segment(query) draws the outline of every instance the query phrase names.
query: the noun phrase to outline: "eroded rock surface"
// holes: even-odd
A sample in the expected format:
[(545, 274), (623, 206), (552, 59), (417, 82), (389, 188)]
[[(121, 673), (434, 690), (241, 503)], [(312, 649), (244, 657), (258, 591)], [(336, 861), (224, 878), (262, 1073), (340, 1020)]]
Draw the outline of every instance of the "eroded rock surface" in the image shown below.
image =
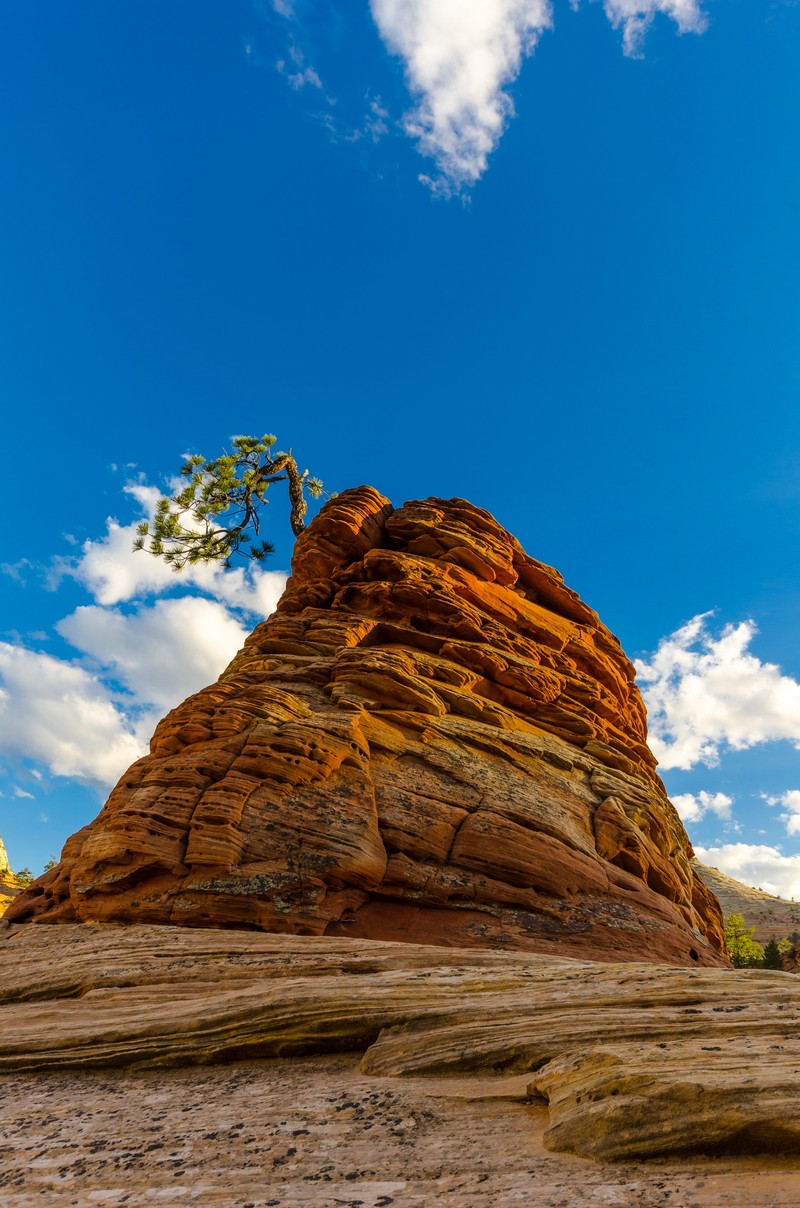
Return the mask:
[[(254, 1083), (273, 1086), (272, 1059), (307, 1058), (329, 1053), (360, 1054), (360, 1090), (366, 1113), (413, 1082), (419, 1095), (483, 1103), (485, 1154), (502, 1145), (503, 1121), (491, 1105), (516, 1104), (546, 1110), (543, 1138), (549, 1150), (605, 1160), (639, 1160), (685, 1154), (800, 1153), (800, 1124), (796, 1109), (800, 1056), (800, 981), (788, 973), (591, 962), (533, 954), (283, 935), (91, 924), (56, 928), (12, 927), (0, 933), (0, 1088), (10, 1078), (79, 1077), (105, 1069), (168, 1070), (221, 1062), (262, 1060)], [(335, 1080), (321, 1078), (334, 1133), (338, 1111), (356, 1107), (344, 1094), (334, 1103)], [(395, 1111), (391, 1116), (414, 1143), (413, 1125)], [(292, 1115), (297, 1103), (288, 1091), (278, 1121)], [(236, 1080), (221, 1071), (209, 1080), (216, 1087)], [(380, 1148), (372, 1151), (372, 1170), (383, 1169)]]
[(565, 952), (600, 959), (636, 957), (680, 964), (720, 965), (721, 920), (716, 901), (692, 870), (689, 840), (660, 783), (646, 740), (646, 717), (631, 665), (613, 636), (553, 569), (531, 558), (489, 514), (461, 500), (414, 501), (396, 509), (371, 488), (359, 488), (330, 502), (297, 544), (292, 577), (275, 615), (256, 629), (219, 681), (175, 709), (157, 728), (149, 755), (126, 772), (97, 819), (67, 842), (60, 864), (12, 904), (12, 920), (150, 922)]

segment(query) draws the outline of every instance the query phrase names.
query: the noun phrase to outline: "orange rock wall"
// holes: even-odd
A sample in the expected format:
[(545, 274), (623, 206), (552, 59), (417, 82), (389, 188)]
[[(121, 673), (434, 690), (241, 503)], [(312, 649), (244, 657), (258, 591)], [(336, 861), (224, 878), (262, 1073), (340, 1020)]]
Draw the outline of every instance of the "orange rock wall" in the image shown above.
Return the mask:
[(606, 959), (642, 958), (681, 964), (721, 964), (721, 916), (715, 899), (692, 871), (689, 841), (658, 777), (646, 740), (645, 712), (631, 666), (614, 637), (554, 570), (532, 559), (489, 514), (460, 499), (414, 501), (396, 510), (372, 488), (358, 488), (331, 501), (297, 543), (290, 582), (275, 614), (255, 630), (219, 681), (172, 711), (155, 730), (150, 753), (123, 776), (97, 819), (67, 842), (60, 865), (17, 899), (8, 914), (16, 921), (137, 921), (516, 948)]

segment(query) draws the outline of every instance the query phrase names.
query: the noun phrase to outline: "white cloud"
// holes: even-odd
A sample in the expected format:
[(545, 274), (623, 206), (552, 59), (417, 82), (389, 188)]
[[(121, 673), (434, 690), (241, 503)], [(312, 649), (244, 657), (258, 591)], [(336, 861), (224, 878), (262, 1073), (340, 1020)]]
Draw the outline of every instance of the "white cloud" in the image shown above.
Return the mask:
[(110, 692), (97, 677), (72, 663), (6, 643), (0, 643), (0, 754), (10, 759), (19, 758), (32, 759), (50, 769), (53, 773), (96, 785), (110, 785), (146, 749), (141, 730), (154, 719), (131, 720), (114, 704)]
[(713, 848), (696, 847), (695, 854), (699, 860), (746, 884), (757, 886), (766, 892), (786, 898), (800, 898), (800, 854), (785, 856), (776, 847), (735, 843)]
[(23, 585), (27, 582), (26, 571), (35, 570), (34, 564), (28, 558), (23, 558), (14, 563), (0, 563), (0, 572), (6, 575), (16, 582)]
[(733, 799), (721, 792), (710, 794), (703, 789), (695, 795), (687, 793), (672, 796), (671, 800), (683, 823), (698, 822), (709, 812), (715, 814), (719, 819), (730, 820)]
[(709, 612), (697, 616), (674, 633), (662, 640), (653, 656), (636, 661), (637, 674), (648, 711), (651, 746), (663, 768), (690, 768), (701, 762), (711, 767), (718, 763), (721, 747), (743, 750), (766, 741), (790, 739), (800, 748), (800, 683), (782, 673), (778, 665), (762, 662), (748, 650), (757, 630), (752, 621), (725, 626), (717, 638), (708, 629)]
[[(543, 31), (552, 26), (552, 8), (549, 0), (370, 0), (374, 20), (388, 49), (403, 60), (409, 87), (417, 103), (405, 120), (406, 131), (417, 140), (421, 152), (434, 160), (440, 175), (434, 180), (421, 177), (438, 191), (454, 193), (474, 183), (485, 171), (488, 159), (514, 110), (507, 88), (518, 76), (524, 58), (532, 53)], [(624, 53), (638, 56), (645, 33), (658, 13), (666, 14), (676, 22), (680, 32), (701, 32), (706, 22), (696, 0), (605, 0), (604, 10), (613, 27), (622, 30)]]
[[(122, 525), (109, 518), (105, 536), (84, 543), (77, 558), (59, 560), (53, 575), (53, 586), (66, 575), (86, 587), (95, 602), (78, 608), (54, 627), (84, 657), (80, 662), (33, 651), (19, 641), (0, 643), (0, 754), (11, 760), (33, 760), (51, 773), (107, 789), (144, 750), (159, 716), (218, 677), (241, 646), (254, 620), (272, 613), (286, 583), (286, 575), (249, 566), (228, 570), (216, 565), (189, 568), (178, 577), (159, 559), (131, 549), (137, 524)], [(150, 516), (160, 492), (142, 483), (124, 488)], [(17, 798), (33, 796), (18, 788), (11, 789)], [(169, 597), (147, 602), (168, 592)]]
[(14, 796), (19, 799), (26, 799), (35, 800), (34, 795), (18, 786), (14, 786), (13, 791)]
[(288, 52), (290, 63), (282, 59), (278, 61), (276, 65), (279, 73), (285, 76), (290, 86), (297, 91), (308, 85), (320, 90), (322, 89), (322, 82), (316, 70), (305, 62), (305, 56), (301, 48), (292, 43)]
[(419, 103), (404, 122), (408, 133), (417, 139), (422, 153), (433, 158), (448, 187), (457, 188), (474, 183), (485, 170), (488, 158), (514, 109), (505, 88), (518, 76), (523, 57), (531, 53), (542, 31), (551, 26), (551, 6), (546, 0), (382, 0), (371, 0), (372, 15), (387, 47), (403, 59), (410, 88)]
[[(54, 583), (67, 574), (83, 584), (99, 604), (109, 606), (146, 596), (174, 590), (176, 586), (197, 588), (235, 608), (263, 617), (273, 612), (286, 584), (286, 575), (280, 572), (262, 570), (252, 565), (227, 570), (216, 564), (187, 567), (178, 577), (163, 560), (143, 551), (133, 552), (132, 546), (136, 531), (136, 522), (122, 526), (113, 518), (107, 518), (107, 534), (99, 540), (84, 542), (80, 556), (75, 560), (57, 559), (54, 574)], [(135, 483), (124, 490), (137, 501), (144, 515), (151, 517), (161, 492), (155, 487)]]
[(660, 13), (672, 18), (677, 24), (679, 33), (702, 33), (707, 24), (706, 17), (695, 0), (604, 0), (604, 10), (613, 27), (622, 30), (624, 51), (628, 56), (637, 57), (641, 54), (642, 42), (656, 15)]
[(137, 701), (166, 711), (216, 678), (241, 647), (249, 630), (240, 624), (220, 603), (198, 597), (183, 597), (159, 601), (132, 614), (96, 606), (82, 606), (55, 627), (74, 647), (97, 660), (106, 675), (110, 674), (132, 692)]
[[(289, 44), (287, 52), (287, 58), (278, 60), (276, 64), (278, 72), (284, 76), (291, 87), (297, 91), (308, 85), (316, 89), (321, 90), (323, 86), (319, 75), (313, 66), (307, 63), (305, 53), (302, 48), (292, 39)], [(286, 11), (283, 15), (291, 19), (293, 14)]]
[(773, 806), (780, 805), (786, 811), (778, 816), (784, 824), (788, 835), (800, 835), (800, 790), (788, 790), (782, 794), (775, 796), (764, 795), (764, 799), (768, 805)]

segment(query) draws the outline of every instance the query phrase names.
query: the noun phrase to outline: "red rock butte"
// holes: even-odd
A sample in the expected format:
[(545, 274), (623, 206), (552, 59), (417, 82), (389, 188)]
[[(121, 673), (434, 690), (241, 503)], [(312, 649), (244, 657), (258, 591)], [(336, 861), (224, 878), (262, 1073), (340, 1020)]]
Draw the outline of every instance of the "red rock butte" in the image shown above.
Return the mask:
[(125, 773), (96, 820), (68, 840), (60, 862), (13, 902), (10, 921), (154, 923), (516, 949), (604, 960), (642, 959), (679, 965), (725, 965), (720, 907), (692, 869), (690, 843), (658, 776), (646, 739), (646, 711), (620, 644), (554, 570), (530, 557), (490, 514), (460, 499), (412, 501), (396, 509), (374, 489), (363, 486), (331, 500), (297, 542), (289, 584), (275, 614), (256, 628), (220, 679), (173, 710), (157, 727), (149, 753)]

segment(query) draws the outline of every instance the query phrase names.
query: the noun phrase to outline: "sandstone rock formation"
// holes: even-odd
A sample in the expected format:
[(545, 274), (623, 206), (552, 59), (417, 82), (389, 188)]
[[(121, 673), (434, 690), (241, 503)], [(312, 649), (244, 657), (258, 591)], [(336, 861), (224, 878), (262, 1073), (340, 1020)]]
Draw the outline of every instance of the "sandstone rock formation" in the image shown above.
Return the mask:
[[(12, 1077), (49, 1073), (49, 1094), (71, 1076), (120, 1067), (162, 1070), (231, 1061), (361, 1053), (360, 1070), (375, 1089), (362, 1088), (371, 1123), (379, 1119), (374, 1103), (411, 1080), (420, 1093), (484, 1100), (483, 1153), (502, 1145), (502, 1116), (489, 1129), (490, 1102), (528, 1104), (546, 1110), (544, 1143), (550, 1150), (610, 1161), (698, 1153), (800, 1153), (800, 1123), (796, 1111), (800, 1037), (800, 980), (786, 973), (586, 962), (550, 956), (338, 939), (156, 927), (91, 925), (51, 928), (13, 927), (0, 931), (0, 1088)], [(317, 1125), (334, 1126), (340, 1109), (356, 1107), (345, 1093), (334, 1107), (335, 1081), (322, 1072), (329, 1105), (317, 1113)], [(264, 1091), (275, 1082), (272, 1062), (261, 1060), (249, 1098), (261, 1116)], [(288, 1091), (277, 1118), (290, 1141), (295, 1102)], [(209, 1078), (211, 1101), (226, 1076), (219, 1064)], [(371, 1165), (383, 1168), (377, 1133), (372, 1138)], [(243, 1178), (243, 1161), (231, 1148), (231, 1172)], [(667, 1202), (657, 1197), (629, 1201), (640, 1205)], [(414, 1149), (405, 1156), (406, 1172), (417, 1159)], [(263, 1158), (249, 1162), (264, 1179)], [(174, 1100), (187, 1112), (183, 1094)]]
[(692, 870), (689, 842), (656, 774), (632, 667), (612, 634), (552, 569), (531, 558), (489, 514), (459, 499), (415, 501), (395, 509), (372, 488), (359, 488), (331, 501), (297, 543), (291, 579), (275, 615), (257, 627), (219, 681), (174, 709), (156, 730), (149, 755), (124, 774), (98, 818), (66, 843), (61, 863), (12, 904), (12, 920), (152, 922), (551, 951), (602, 959), (637, 957), (679, 964), (721, 965), (721, 917), (715, 900)]
[(11, 878), (0, 875), (0, 915), (1, 917), (20, 892), (21, 887)]
[(21, 890), (22, 886), (15, 874), (11, 871), (7, 852), (2, 837), (0, 837), (0, 914), (1, 916)]

